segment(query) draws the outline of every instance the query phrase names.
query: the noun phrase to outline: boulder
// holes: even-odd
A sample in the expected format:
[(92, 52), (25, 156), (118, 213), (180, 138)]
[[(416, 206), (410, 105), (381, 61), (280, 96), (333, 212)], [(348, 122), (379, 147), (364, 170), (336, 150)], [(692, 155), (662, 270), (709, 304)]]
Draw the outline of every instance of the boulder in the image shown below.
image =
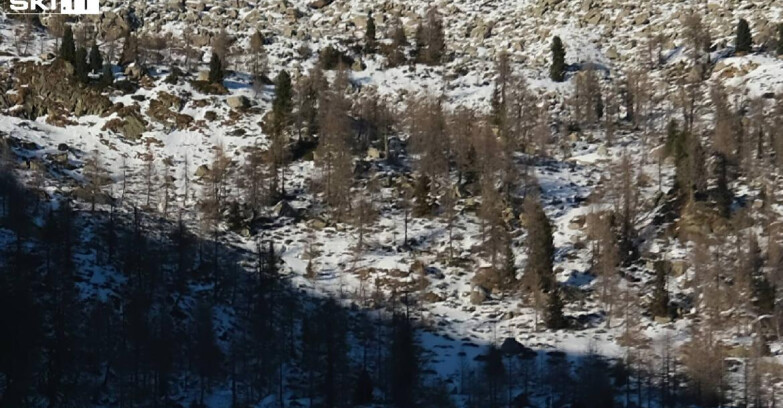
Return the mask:
[(197, 76), (197, 81), (203, 81), (205, 82), (209, 80), (209, 71), (200, 71)]
[(667, 324), (672, 322), (672, 318), (668, 316), (655, 316), (654, 319), (655, 322), (659, 324)]
[(357, 72), (363, 71), (366, 67), (366, 66), (361, 60), (357, 59), (351, 64), (351, 67), (352, 71)]
[(198, 167), (195, 173), (195, 176), (200, 178), (204, 177), (209, 174), (210, 170), (208, 166), (206, 164)]
[(484, 23), (483, 21), (478, 23), (476, 27), (471, 30), (470, 35), (471, 38), (481, 40), (489, 38), (492, 34), (492, 30), (493, 28), (492, 24)]
[(324, 219), (316, 217), (311, 219), (307, 221), (307, 225), (311, 228), (319, 230), (326, 228), (328, 224)]
[(611, 59), (614, 60), (618, 59), (619, 57), (618, 50), (617, 52), (616, 46), (612, 45), (607, 51), (606, 56)]
[(487, 291), (483, 288), (479, 286), (474, 286), (470, 293), (470, 303), (474, 305), (478, 305), (486, 301), (488, 297)]
[(357, 29), (364, 30), (366, 29), (368, 21), (368, 16), (366, 15), (360, 15), (353, 17), (352, 21), (354, 25)]
[(310, 7), (314, 9), (321, 9), (333, 3), (335, 1), (333, 0), (317, 0), (311, 3), (310, 2)]
[(67, 164), (68, 162), (68, 155), (67, 151), (65, 152), (64, 152), (53, 154), (50, 157), (53, 162), (60, 164)]
[(125, 76), (133, 80), (137, 80), (139, 79), (146, 74), (143, 68), (138, 65), (134, 64), (132, 64), (127, 67), (124, 72)]
[(299, 214), (297, 210), (292, 207), (287, 201), (284, 200), (279, 202), (273, 207), (272, 212), (275, 217), (282, 218), (282, 217), (289, 218), (298, 218)]
[(382, 155), (380, 150), (376, 148), (372, 147), (369, 147), (367, 151), (367, 158), (370, 159), (377, 159), (381, 158)]
[(421, 300), (425, 303), (436, 303), (441, 302), (445, 299), (442, 296), (436, 293), (430, 291), (426, 293), (421, 296)]
[(112, 109), (116, 113), (118, 117), (110, 120), (103, 126), (102, 130), (107, 131), (112, 131), (121, 134), (126, 138), (131, 140), (135, 140), (141, 137), (146, 130), (147, 123), (141, 115), (139, 105), (121, 106), (119, 104)]
[(227, 97), (227, 104), (233, 109), (242, 109), (248, 107), (250, 103), (249, 99), (243, 95), (236, 95)]
[(679, 259), (681, 260), (671, 260), (671, 271), (673, 276), (678, 277), (684, 275), (687, 271), (689, 266), (687, 261)]

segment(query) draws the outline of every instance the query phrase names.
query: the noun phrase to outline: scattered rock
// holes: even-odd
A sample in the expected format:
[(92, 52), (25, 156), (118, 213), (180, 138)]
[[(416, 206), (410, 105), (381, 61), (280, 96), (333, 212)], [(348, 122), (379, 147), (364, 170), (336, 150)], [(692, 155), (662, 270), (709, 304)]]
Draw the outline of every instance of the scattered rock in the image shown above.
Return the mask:
[(333, 0), (316, 0), (310, 4), (310, 7), (314, 9), (321, 9), (333, 3), (335, 1)]
[(292, 207), (287, 201), (284, 200), (279, 202), (273, 207), (272, 212), (274, 216), (279, 218), (283, 217), (290, 218), (298, 218), (299, 214), (297, 210)]
[(316, 217), (309, 220), (307, 222), (308, 227), (319, 230), (325, 229), (328, 225), (328, 224), (324, 219)]
[(227, 104), (233, 109), (242, 109), (248, 107), (250, 103), (249, 99), (243, 95), (236, 95), (227, 97)]
[(470, 303), (474, 305), (479, 305), (486, 301), (488, 297), (487, 291), (483, 288), (479, 286), (474, 286), (470, 293)]
[(195, 173), (195, 176), (200, 178), (204, 177), (209, 174), (210, 170), (208, 166), (205, 164), (198, 167)]
[(436, 303), (441, 302), (445, 299), (440, 295), (435, 293), (430, 291), (431, 292), (427, 292), (421, 296), (421, 300), (426, 303)]

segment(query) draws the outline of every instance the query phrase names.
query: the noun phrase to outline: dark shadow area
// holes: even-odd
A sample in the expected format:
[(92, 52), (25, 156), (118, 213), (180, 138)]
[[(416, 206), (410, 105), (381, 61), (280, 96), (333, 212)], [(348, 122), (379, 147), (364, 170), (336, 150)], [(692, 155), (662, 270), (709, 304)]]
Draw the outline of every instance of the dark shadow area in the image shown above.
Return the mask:
[(365, 309), (349, 299), (325, 299), (293, 285), (276, 253), (277, 241), (259, 241), (253, 252), (230, 245), (231, 237), (218, 233), (205, 240), (189, 230), (188, 224), (134, 208), (99, 207), (98, 211), (61, 197), (47, 197), (20, 184), (7, 166), (0, 173), (0, 326), (5, 334), (0, 337), (0, 407), (116, 406), (121, 407), (300, 407), (394, 406), (399, 407), (574, 407), (643, 406), (673, 400), (679, 388), (659, 389), (659, 371), (632, 371), (620, 363), (607, 361), (594, 354), (571, 355), (555, 350), (535, 350), (508, 338), (499, 347), (441, 335), (418, 318), (415, 294), (375, 292), (372, 309)]

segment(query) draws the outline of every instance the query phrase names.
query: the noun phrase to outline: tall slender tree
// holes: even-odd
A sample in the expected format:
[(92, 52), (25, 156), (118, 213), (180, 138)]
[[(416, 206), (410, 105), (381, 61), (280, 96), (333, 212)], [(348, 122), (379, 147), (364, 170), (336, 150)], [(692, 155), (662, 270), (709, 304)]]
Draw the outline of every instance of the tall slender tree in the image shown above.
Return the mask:
[(565, 74), (566, 70), (565, 57), (566, 53), (562, 41), (559, 36), (554, 36), (551, 47), (552, 55), (552, 62), (550, 68), (550, 78), (556, 82), (561, 82), (565, 80)]
[(210, 68), (208, 77), (210, 83), (222, 83), (225, 75), (223, 68), (223, 64), (220, 57), (217, 53), (213, 51), (209, 66)]
[(102, 70), (103, 66), (103, 58), (99, 49), (97, 43), (93, 43), (89, 53), (89, 67), (92, 73), (98, 74)]
[(741, 53), (750, 53), (752, 50), (752, 37), (748, 22), (744, 19), (740, 19), (737, 25), (735, 47), (736, 52)]
[(61, 44), (60, 53), (60, 57), (64, 60), (73, 63), (76, 51), (75, 46), (74, 37), (72, 29), (70, 25), (66, 25), (64, 30), (63, 39)]
[(364, 40), (364, 50), (365, 54), (371, 54), (375, 52), (377, 47), (376, 28), (375, 21), (373, 17), (372, 12), (368, 13), (368, 17)]

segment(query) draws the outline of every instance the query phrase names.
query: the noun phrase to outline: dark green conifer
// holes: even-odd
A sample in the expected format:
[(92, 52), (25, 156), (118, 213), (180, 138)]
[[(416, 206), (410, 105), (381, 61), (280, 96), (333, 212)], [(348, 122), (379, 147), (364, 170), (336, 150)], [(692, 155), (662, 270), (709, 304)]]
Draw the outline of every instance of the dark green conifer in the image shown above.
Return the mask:
[(74, 40), (72, 28), (68, 24), (65, 28), (63, 37), (60, 49), (60, 57), (64, 60), (69, 62), (74, 63), (75, 53), (76, 53)]
[(89, 67), (91, 72), (96, 74), (100, 72), (103, 68), (103, 59), (97, 44), (93, 44), (90, 50), (89, 57)]
[(213, 52), (210, 62), (210, 67), (209, 74), (208, 78), (210, 83), (222, 83), (225, 75), (222, 62), (220, 58), (217, 54)]
[(561, 39), (557, 36), (554, 36), (551, 48), (552, 52), (552, 63), (550, 69), (550, 76), (553, 81), (557, 82), (561, 82), (565, 80), (565, 74), (566, 70), (565, 57), (566, 53)]
[(750, 53), (752, 50), (752, 37), (749, 26), (748, 22), (744, 19), (740, 19), (737, 26), (736, 38), (735, 47), (737, 53)]

